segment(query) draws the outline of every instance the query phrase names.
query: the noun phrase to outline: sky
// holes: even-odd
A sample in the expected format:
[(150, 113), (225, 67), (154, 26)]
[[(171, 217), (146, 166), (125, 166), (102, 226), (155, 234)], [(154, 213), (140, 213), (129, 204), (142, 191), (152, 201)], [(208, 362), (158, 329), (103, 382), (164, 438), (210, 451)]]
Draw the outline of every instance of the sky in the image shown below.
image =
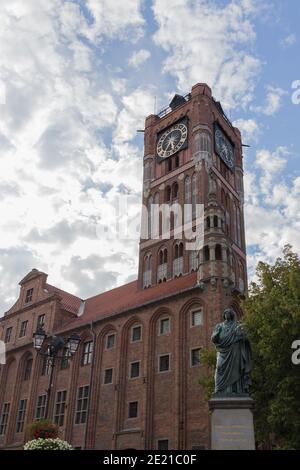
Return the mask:
[(187, 93), (195, 83), (206, 82), (212, 89), (214, 97), (221, 102), (231, 121), (241, 130), (244, 144), (250, 145), (244, 152), (245, 180), (245, 213), (249, 279), (253, 278), (258, 260), (270, 262), (280, 255), (285, 244), (289, 243), (300, 252), (300, 173), (300, 118), (300, 4), (298, 0), (62, 0), (0, 0), (0, 273), (0, 315), (14, 303), (18, 294), (18, 283), (33, 267), (48, 272), (48, 282), (84, 298), (133, 280), (137, 277), (138, 238), (102, 237), (105, 227), (112, 228), (116, 217), (123, 217), (117, 201), (125, 194), (131, 220), (139, 224), (141, 205), (143, 137), (136, 129), (143, 129), (145, 117), (165, 107), (175, 93)]

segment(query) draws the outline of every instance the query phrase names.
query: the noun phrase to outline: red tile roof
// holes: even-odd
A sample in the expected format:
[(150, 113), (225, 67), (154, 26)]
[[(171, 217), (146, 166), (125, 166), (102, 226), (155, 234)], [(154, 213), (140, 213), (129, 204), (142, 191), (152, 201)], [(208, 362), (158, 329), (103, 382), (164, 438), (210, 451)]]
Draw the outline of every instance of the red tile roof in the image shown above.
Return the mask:
[(80, 306), (82, 302), (82, 299), (81, 299), (76, 296), (69, 293), (49, 284), (45, 284), (45, 287), (49, 293), (53, 293), (57, 294), (60, 298), (60, 302), (63, 308), (68, 311), (77, 315)]
[(67, 328), (76, 327), (111, 315), (117, 313), (137, 307), (149, 302), (162, 299), (178, 292), (195, 286), (197, 279), (197, 273), (192, 273), (149, 288), (141, 290), (138, 289), (137, 280), (130, 283), (100, 294), (90, 298), (86, 299), (85, 304), (84, 313), (80, 316), (68, 323)]

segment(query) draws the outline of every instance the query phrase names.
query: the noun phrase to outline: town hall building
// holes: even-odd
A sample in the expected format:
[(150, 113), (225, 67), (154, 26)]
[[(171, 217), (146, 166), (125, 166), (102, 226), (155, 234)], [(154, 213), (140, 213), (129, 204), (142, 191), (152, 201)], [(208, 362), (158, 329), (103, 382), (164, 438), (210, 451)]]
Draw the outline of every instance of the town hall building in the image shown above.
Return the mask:
[[(187, 96), (175, 95), (169, 106), (158, 115), (151, 115), (146, 118), (144, 133), (144, 170), (142, 204), (147, 209), (142, 225), (139, 253), (139, 267), (137, 280), (100, 294), (87, 299), (82, 299), (47, 283), (47, 273), (34, 269), (21, 280), (19, 298), (0, 320), (0, 338), (6, 345), (6, 364), (0, 366), (0, 449), (22, 449), (28, 424), (45, 417), (54, 421), (60, 426), (60, 436), (78, 449), (210, 449), (210, 423), (207, 403), (199, 380), (205, 369), (200, 360), (200, 349), (209, 347), (212, 328), (221, 321), (224, 308), (232, 306), (240, 319), (242, 313), (238, 299), (246, 293), (247, 279), (243, 203), (243, 163), (241, 135), (238, 129), (233, 126), (206, 84), (198, 83)], [(203, 243), (192, 247), (184, 232), (177, 229), (187, 223), (193, 232), (201, 225), (203, 230)], [(61, 346), (55, 361), (46, 355), (54, 336)], [(44, 342), (39, 351), (34, 347), (33, 336), (40, 331), (45, 333)], [(68, 338), (80, 338), (77, 351), (72, 356), (68, 347)], [(184, 210), (185, 206), (190, 208), (184, 221), (176, 213), (175, 206)], [(203, 215), (198, 217), (197, 207), (203, 207)], [(166, 217), (162, 207), (170, 208)]]

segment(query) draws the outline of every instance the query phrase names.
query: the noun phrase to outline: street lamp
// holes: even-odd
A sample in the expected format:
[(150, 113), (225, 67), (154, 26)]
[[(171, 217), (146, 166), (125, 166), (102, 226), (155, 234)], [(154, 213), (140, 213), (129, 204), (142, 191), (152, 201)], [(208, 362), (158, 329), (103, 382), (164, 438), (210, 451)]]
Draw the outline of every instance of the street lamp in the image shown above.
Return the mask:
[[(33, 343), (37, 353), (44, 357), (48, 358), (50, 362), (51, 368), (48, 387), (46, 391), (47, 392), (45, 412), (45, 418), (49, 417), (48, 416), (50, 396), (52, 388), (53, 376), (53, 371), (55, 366), (56, 358), (60, 358), (67, 357), (72, 358), (77, 351), (81, 340), (79, 336), (75, 333), (72, 333), (66, 342), (59, 336), (53, 336), (52, 339), (45, 352), (41, 351), (44, 343), (47, 338), (47, 336), (45, 332), (41, 326), (38, 326), (36, 331), (33, 335)], [(66, 348), (66, 356), (60, 355), (57, 353), (64, 348)]]

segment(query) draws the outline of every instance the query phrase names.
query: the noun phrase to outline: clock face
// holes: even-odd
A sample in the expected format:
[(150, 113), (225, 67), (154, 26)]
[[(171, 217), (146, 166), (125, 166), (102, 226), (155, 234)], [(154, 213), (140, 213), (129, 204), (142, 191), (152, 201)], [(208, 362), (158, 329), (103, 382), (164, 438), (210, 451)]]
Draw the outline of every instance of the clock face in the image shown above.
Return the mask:
[(157, 155), (162, 158), (169, 157), (177, 152), (183, 147), (187, 140), (187, 127), (184, 123), (179, 123), (174, 125), (165, 131), (160, 137), (157, 144)]
[(234, 159), (234, 150), (233, 146), (229, 140), (225, 135), (221, 129), (216, 125), (215, 130), (215, 139), (216, 151), (218, 154), (230, 169), (233, 169), (235, 164)]

